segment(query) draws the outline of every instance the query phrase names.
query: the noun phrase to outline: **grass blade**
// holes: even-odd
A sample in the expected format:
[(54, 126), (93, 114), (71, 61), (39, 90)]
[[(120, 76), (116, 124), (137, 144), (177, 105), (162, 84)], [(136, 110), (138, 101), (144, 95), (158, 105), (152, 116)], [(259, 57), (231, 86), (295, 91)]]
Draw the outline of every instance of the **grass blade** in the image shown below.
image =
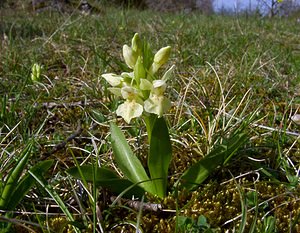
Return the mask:
[[(60, 197), (52, 188), (42, 176), (31, 171), (28, 171), (30, 174), (45, 190), (53, 199), (57, 204), (66, 216), (68, 220), (68, 221), (73, 222), (74, 220), (73, 216), (72, 215), (69, 211), (68, 209), (61, 198)], [(80, 230), (74, 226), (73, 227), (73, 228), (76, 233), (80, 233)]]

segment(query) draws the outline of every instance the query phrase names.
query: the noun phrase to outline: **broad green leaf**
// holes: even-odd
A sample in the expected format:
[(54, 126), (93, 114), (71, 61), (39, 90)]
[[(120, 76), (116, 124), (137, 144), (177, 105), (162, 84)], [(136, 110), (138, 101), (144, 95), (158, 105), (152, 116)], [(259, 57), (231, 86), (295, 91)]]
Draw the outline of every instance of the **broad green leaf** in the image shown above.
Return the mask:
[(127, 142), (124, 135), (120, 129), (112, 122), (110, 127), (111, 133), (111, 142), (114, 155), (116, 162), (118, 166), (125, 176), (127, 178), (134, 183), (140, 183), (139, 185), (146, 191), (150, 193), (154, 193), (153, 186), (146, 172), (138, 158), (134, 155)]
[(10, 201), (12, 193), (13, 193), (17, 185), (17, 183), (20, 178), (21, 174), (23, 171), (26, 164), (31, 153), (31, 150), (33, 146), (33, 142), (31, 140), (23, 150), (20, 155), (20, 157), (15, 166), (11, 171), (8, 176), (5, 183), (0, 199), (0, 209), (6, 209)]
[[(30, 174), (27, 174), (23, 177), (22, 177), (11, 197), (11, 201), (8, 204), (7, 210), (13, 210), (19, 203), (32, 187), (34, 185), (36, 181)], [(36, 174), (40, 174), (41, 175), (47, 171), (51, 166), (53, 164), (53, 160), (46, 160), (41, 162), (40, 162), (31, 168), (30, 171)]]
[(151, 178), (155, 187), (155, 194), (162, 198), (166, 195), (167, 184), (168, 170), (172, 155), (172, 149), (168, 129), (165, 121), (163, 117), (157, 118), (152, 129), (152, 133), (150, 145), (150, 152), (148, 158), (148, 165), (150, 173)]
[(243, 133), (238, 134), (234, 135), (227, 140), (222, 144), (217, 146), (207, 155), (202, 159), (185, 171), (181, 178), (184, 187), (190, 190), (197, 188), (201, 183), (205, 181), (208, 176), (219, 166), (228, 162), (239, 148), (247, 142), (248, 138), (247, 134)]
[(227, 148), (228, 147), (224, 145), (220, 145), (213, 150), (207, 155), (202, 159), (186, 170), (182, 176), (181, 179), (183, 186), (189, 190), (191, 190), (195, 188), (203, 182), (210, 174), (212, 172), (219, 166), (223, 163)]
[[(129, 187), (132, 187), (123, 195), (126, 197), (130, 198), (133, 196), (138, 197), (142, 197), (144, 193), (144, 190), (140, 187), (136, 185), (136, 186), (130, 181), (129, 180), (120, 178), (116, 173), (111, 170), (107, 168), (92, 167), (94, 166), (92, 165), (82, 165), (84, 166), (80, 166), (80, 172), (78, 167), (73, 167), (67, 170), (67, 173), (78, 179), (85, 179), (85, 181), (90, 182), (95, 182), (95, 185), (107, 188), (111, 191), (116, 194), (119, 194)], [(93, 172), (93, 168), (95, 173), (95, 179), (93, 173)]]

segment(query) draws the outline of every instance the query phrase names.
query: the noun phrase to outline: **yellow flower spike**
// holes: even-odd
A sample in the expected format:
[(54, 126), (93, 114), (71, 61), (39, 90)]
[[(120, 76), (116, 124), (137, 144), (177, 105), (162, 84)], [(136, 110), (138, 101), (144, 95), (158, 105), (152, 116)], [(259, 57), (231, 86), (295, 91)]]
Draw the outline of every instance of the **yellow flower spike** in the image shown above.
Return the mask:
[(171, 101), (163, 95), (167, 87), (167, 81), (171, 76), (175, 66), (173, 66), (167, 70), (161, 79), (157, 79), (156, 73), (160, 67), (164, 65), (168, 60), (170, 56), (171, 47), (167, 46), (160, 49), (154, 56), (153, 61), (148, 71), (146, 70), (143, 58), (149, 67), (147, 62), (151, 62), (152, 57), (148, 58), (148, 53), (152, 54), (150, 48), (146, 48), (146, 51), (143, 50), (143, 44), (137, 32), (133, 37), (131, 43), (131, 47), (125, 44), (123, 47), (123, 55), (125, 62), (130, 69), (131, 67), (131, 72), (124, 72), (119, 75), (111, 73), (101, 75), (112, 87), (108, 88), (110, 92), (119, 97), (125, 98), (125, 102), (117, 107), (116, 114), (124, 119), (128, 124), (134, 118), (141, 116), (144, 110), (146, 112), (155, 114), (160, 117), (171, 108)]
[(133, 51), (133, 49), (127, 45), (124, 45), (123, 48), (123, 55), (125, 62), (129, 68), (133, 69), (137, 60), (137, 53)]

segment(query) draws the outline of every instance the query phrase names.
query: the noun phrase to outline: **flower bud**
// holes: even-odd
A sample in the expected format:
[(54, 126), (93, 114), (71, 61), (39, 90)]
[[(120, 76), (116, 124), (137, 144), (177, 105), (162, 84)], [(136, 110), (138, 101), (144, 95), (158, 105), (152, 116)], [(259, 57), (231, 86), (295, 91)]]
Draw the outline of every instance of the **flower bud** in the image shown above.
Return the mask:
[(139, 53), (141, 49), (142, 45), (140, 38), (138, 34), (139, 33), (135, 33), (135, 34), (132, 40), (132, 45), (131, 47), (133, 51)]
[(169, 58), (171, 50), (171, 47), (169, 46), (161, 48), (155, 55), (154, 58), (154, 63), (156, 63), (161, 66), (167, 62)]
[(40, 80), (41, 66), (39, 64), (35, 63), (34, 63), (31, 70), (32, 70), (31, 75), (31, 77), (32, 81), (37, 82)]
[(136, 54), (132, 49), (132, 48), (127, 45), (124, 45), (123, 48), (123, 55), (125, 62), (129, 68), (133, 69), (135, 65), (137, 59), (137, 55)]
[(149, 73), (151, 75), (155, 74), (161, 66), (165, 64), (169, 58), (170, 54), (171, 48), (172, 47), (168, 46), (160, 49), (154, 56), (154, 60), (150, 68)]

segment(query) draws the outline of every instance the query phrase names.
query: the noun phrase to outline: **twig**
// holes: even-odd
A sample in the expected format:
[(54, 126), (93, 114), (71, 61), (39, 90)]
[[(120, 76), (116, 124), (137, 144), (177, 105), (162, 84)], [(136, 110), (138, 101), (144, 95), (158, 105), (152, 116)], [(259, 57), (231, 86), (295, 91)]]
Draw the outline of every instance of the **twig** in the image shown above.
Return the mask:
[(75, 101), (77, 102), (62, 103), (50, 102), (40, 103), (36, 103), (35, 102), (34, 107), (43, 107), (47, 109), (52, 109), (56, 107), (59, 108), (63, 108), (63, 107), (67, 108), (72, 107), (76, 107), (81, 106), (79, 107), (91, 106), (96, 107), (102, 105), (100, 106), (104, 105), (100, 103), (100, 101), (91, 102), (81, 101)]
[[(138, 210), (142, 209), (144, 211), (148, 211), (157, 212), (162, 210), (162, 206), (161, 204), (151, 203), (146, 203), (141, 201), (135, 200), (133, 200), (121, 198), (121, 201), (125, 202), (124, 204), (136, 210)], [(113, 201), (117, 198), (113, 196), (110, 198), (112, 202)]]
[(22, 220), (14, 218), (7, 218), (3, 216), (0, 216), (0, 222), (9, 222), (16, 225), (23, 227), (25, 229), (30, 232), (36, 232), (36, 231), (26, 225), (31, 225), (35, 227), (44, 228), (45, 230), (45, 227), (43, 227), (39, 224), (34, 223), (29, 221)]
[(66, 140), (59, 143), (54, 146), (51, 151), (45, 154), (45, 157), (47, 157), (57, 152), (58, 151), (62, 150), (67, 144), (69, 142), (77, 137), (81, 134), (83, 130), (81, 126), (81, 122), (79, 121), (78, 120), (78, 125), (76, 131), (67, 138)]

